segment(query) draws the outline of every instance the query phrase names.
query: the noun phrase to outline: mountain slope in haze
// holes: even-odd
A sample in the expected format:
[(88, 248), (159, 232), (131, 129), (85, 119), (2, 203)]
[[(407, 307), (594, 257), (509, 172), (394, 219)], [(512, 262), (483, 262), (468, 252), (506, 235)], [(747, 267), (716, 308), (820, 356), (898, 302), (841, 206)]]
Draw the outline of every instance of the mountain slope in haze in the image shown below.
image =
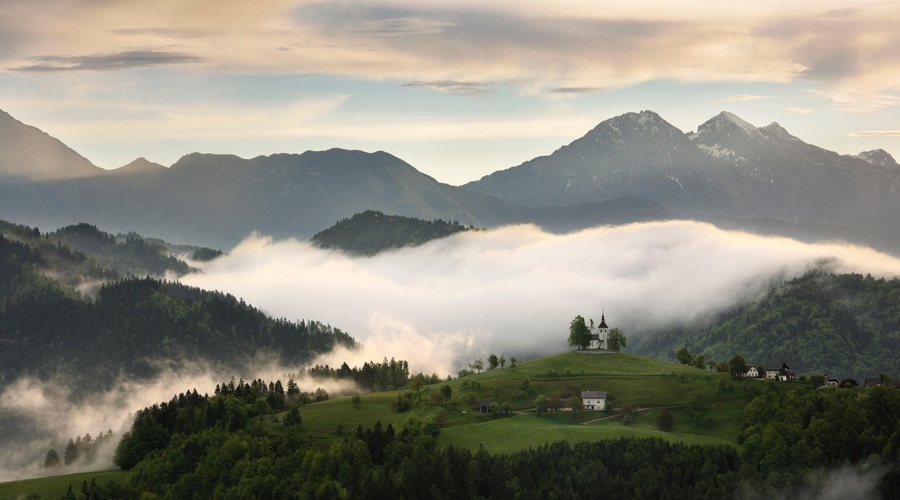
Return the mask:
[(515, 167), (488, 175), (463, 187), (486, 195), (495, 196), (514, 204), (529, 206), (554, 206), (606, 201), (625, 196), (645, 198), (683, 215), (700, 215), (712, 213), (727, 215), (742, 215), (742, 211), (731, 197), (712, 182), (721, 165), (697, 148), (685, 134), (651, 111), (629, 113), (604, 121), (581, 138), (547, 156), (533, 159)]
[(0, 180), (6, 181), (18, 179), (46, 180), (55, 179), (64, 179), (95, 176), (104, 173), (103, 169), (96, 166), (61, 142), (38, 129), (20, 122), (0, 109)]
[[(535, 223), (551, 232), (564, 232), (598, 225), (680, 217), (708, 221), (726, 227), (788, 236), (809, 235), (812, 241), (841, 238), (900, 254), (900, 167), (886, 152), (876, 150), (851, 157), (806, 144), (775, 124), (757, 128), (724, 111), (701, 126), (696, 133), (685, 134), (649, 110), (607, 119), (581, 138), (551, 154), (490, 175), (459, 188), (441, 183), (386, 152), (369, 153), (337, 149), (243, 159), (233, 155), (189, 154), (168, 168), (140, 159), (115, 171), (71, 167), (80, 175), (52, 180), (40, 176), (0, 178), (0, 218), (45, 228), (60, 227), (87, 221), (113, 233), (134, 231), (172, 241), (228, 249), (255, 231), (278, 238), (311, 236), (339, 220), (369, 210), (429, 220), (442, 219), (488, 228), (513, 223)], [(9, 162), (18, 157), (44, 158), (37, 145), (47, 143), (67, 154), (66, 165), (83, 164), (84, 159), (45, 134), (3, 115), (0, 122), (33, 138), (20, 143), (8, 132), (0, 138), (0, 161)], [(29, 172), (4, 162), (4, 171)]]
[(894, 191), (900, 186), (900, 170), (891, 156), (883, 151), (865, 152), (858, 156), (841, 155), (803, 142), (776, 123), (758, 128), (727, 112), (723, 112), (701, 125), (690, 138), (700, 149), (729, 166), (737, 175), (723, 186), (741, 204), (742, 208), (758, 217), (787, 221), (850, 225), (861, 224), (888, 229), (892, 222), (880, 218), (878, 212), (897, 214), (900, 207), (900, 199)]
[[(554, 227), (551, 222), (559, 220), (558, 211), (546, 214), (436, 181), (395, 156), (382, 152), (369, 153), (339, 149), (311, 151), (300, 154), (277, 154), (246, 159), (231, 155), (193, 153), (183, 157), (169, 169), (141, 158), (112, 172), (94, 168), (83, 173), (91, 175), (55, 180), (36, 178), (0, 179), (0, 218), (45, 228), (61, 227), (87, 221), (113, 233), (134, 231), (166, 240), (228, 249), (255, 231), (278, 238), (309, 237), (339, 220), (367, 210), (431, 220), (455, 220), (465, 225), (492, 227), (512, 223), (550, 221), (547, 231), (579, 229), (596, 225), (600, 210), (573, 210), (573, 217)], [(614, 203), (604, 207), (613, 211), (607, 216), (625, 220), (633, 209), (636, 220), (645, 220), (657, 207), (632, 201), (619, 206)], [(16, 150), (19, 156), (41, 155), (30, 149), (32, 142), (19, 143), (0, 135), (0, 150)], [(66, 162), (76, 164), (79, 158), (73, 157)]]
[(405, 216), (387, 215), (377, 211), (367, 210), (348, 219), (343, 219), (332, 226), (314, 235), (310, 241), (317, 247), (343, 250), (356, 255), (374, 255), (382, 251), (407, 246), (417, 246), (431, 240), (441, 238), (474, 228), (461, 225), (455, 221), (449, 222), (438, 219), (430, 221)]
[(857, 378), (874, 377), (881, 373), (900, 374), (900, 286), (900, 279), (885, 280), (856, 274), (835, 275), (822, 270), (813, 270), (805, 275), (773, 287), (766, 296), (756, 302), (739, 306), (708, 324), (649, 334), (629, 341), (632, 352), (671, 360), (680, 347), (686, 347), (690, 352), (703, 354), (708, 359), (727, 360), (739, 353), (748, 362), (760, 365), (775, 361), (785, 361), (796, 373), (815, 374), (827, 373), (840, 378)]
[(685, 134), (650, 111), (622, 115), (603, 122), (583, 137), (547, 156), (489, 175), (462, 187), (522, 205), (565, 205), (602, 200), (627, 194), (650, 200), (682, 216), (724, 223), (727, 227), (767, 228), (763, 231), (779, 234), (817, 234), (815, 239), (841, 237), (896, 250), (900, 247), (900, 168), (891, 156), (880, 149), (855, 156), (842, 155), (805, 143), (776, 123), (758, 128), (725, 111), (702, 124), (695, 133)]

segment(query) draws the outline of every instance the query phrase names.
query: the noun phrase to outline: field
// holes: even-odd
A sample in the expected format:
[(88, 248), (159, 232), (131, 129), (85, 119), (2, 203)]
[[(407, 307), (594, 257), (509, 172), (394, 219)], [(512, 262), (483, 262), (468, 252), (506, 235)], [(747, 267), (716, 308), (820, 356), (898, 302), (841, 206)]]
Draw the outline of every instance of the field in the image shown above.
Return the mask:
[[(481, 447), (492, 453), (512, 452), (560, 440), (573, 442), (624, 437), (654, 437), (691, 444), (727, 444), (738, 447), (736, 440), (746, 403), (766, 389), (767, 383), (757, 380), (733, 380), (728, 374), (711, 372), (681, 365), (622, 353), (591, 354), (578, 352), (566, 353), (519, 363), (514, 370), (509, 366), (424, 387), (417, 392), (410, 389), (361, 395), (356, 403), (352, 397), (340, 397), (302, 407), (300, 431), (322, 448), (355, 432), (358, 426), (369, 428), (378, 422), (398, 428), (409, 419), (431, 419), (439, 425), (437, 445), (463, 447), (474, 451)], [(124, 479), (126, 472), (109, 471), (61, 476), (0, 484), (0, 498), (17, 498), (34, 492), (42, 498), (56, 498), (64, 494), (69, 484), (79, 492), (82, 483), (96, 477), (98, 482)], [(608, 391), (612, 410), (538, 414), (533, 403), (538, 395), (568, 397), (583, 390)], [(259, 417), (249, 422), (276, 436), (286, 431), (279, 422), (284, 414)], [(477, 413), (477, 402), (483, 400), (509, 404), (509, 413), (500, 415)], [(665, 432), (656, 427), (656, 419), (664, 407), (675, 418), (672, 430)], [(451, 399), (438, 402), (440, 388), (450, 386)], [(397, 401), (408, 401), (409, 410), (397, 411)], [(775, 384), (780, 390), (792, 384)]]
[[(668, 440), (700, 444), (735, 444), (745, 403), (764, 389), (765, 383), (755, 380), (732, 380), (728, 374), (710, 372), (677, 364), (621, 353), (595, 354), (568, 352), (562, 354), (520, 363), (514, 368), (497, 369), (422, 388), (417, 394), (408, 390), (364, 395), (357, 407), (349, 397), (338, 398), (304, 407), (301, 411), (304, 432), (324, 446), (356, 430), (356, 426), (369, 427), (380, 421), (385, 427), (389, 422), (396, 427), (411, 418), (436, 420), (441, 427), (437, 444), (459, 446), (475, 450), (480, 446), (491, 452), (513, 451), (558, 440), (580, 441), (621, 437), (661, 437)], [(573, 421), (572, 413), (534, 414), (534, 401), (537, 395), (577, 395), (582, 390), (603, 390), (609, 393), (616, 411), (583, 412)], [(488, 400), (508, 403), (512, 411), (509, 415), (498, 416), (477, 414), (473, 402)], [(666, 407), (676, 419), (672, 432), (661, 432), (654, 423), (661, 407)], [(432, 394), (448, 384), (452, 391), (451, 401), (442, 405), (429, 403)], [(391, 405), (405, 394), (411, 394), (414, 403), (409, 411), (397, 412)], [(683, 407), (686, 401), (694, 401), (703, 412), (699, 416)], [(532, 393), (522, 390), (526, 379), (533, 385)], [(626, 424), (622, 418), (627, 409), (631, 416)]]
[(126, 477), (127, 472), (118, 470), (106, 471), (70, 474), (58, 476), (0, 483), (0, 499), (14, 499), (23, 498), (29, 495), (37, 495), (43, 499), (56, 499), (66, 494), (69, 484), (77, 496), (81, 491), (81, 485), (94, 479), (99, 485), (112, 480), (121, 481)]

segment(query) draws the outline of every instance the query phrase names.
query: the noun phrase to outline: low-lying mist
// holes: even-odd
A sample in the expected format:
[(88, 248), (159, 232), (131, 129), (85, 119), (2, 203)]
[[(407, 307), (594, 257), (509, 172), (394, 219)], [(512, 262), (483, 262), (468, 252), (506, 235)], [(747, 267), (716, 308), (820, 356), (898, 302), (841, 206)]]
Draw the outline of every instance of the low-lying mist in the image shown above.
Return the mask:
[[(248, 361), (247, 366), (238, 372), (224, 368), (217, 368), (203, 362), (171, 360), (160, 362), (161, 374), (151, 380), (120, 379), (116, 381), (111, 390), (75, 397), (63, 377), (50, 381), (29, 377), (22, 377), (5, 386), (0, 395), (0, 482), (46, 475), (113, 468), (113, 452), (123, 432), (129, 431), (133, 414), (146, 407), (171, 400), (175, 395), (195, 390), (201, 394), (213, 394), (217, 384), (242, 378), (246, 381), (261, 378), (266, 382), (295, 380), (301, 391), (311, 392), (321, 387), (333, 396), (361, 392), (352, 382), (328, 379), (321, 380), (308, 377), (302, 367), (284, 367), (260, 357)], [(110, 430), (115, 434), (98, 452), (93, 463), (76, 462), (62, 469), (45, 469), (42, 462), (52, 447), (62, 459), (68, 440), (88, 434), (95, 437)]]
[(621, 328), (627, 337), (636, 337), (657, 328), (701, 320), (741, 302), (757, 298), (774, 282), (800, 275), (814, 266), (827, 265), (833, 272), (859, 272), (888, 277), (900, 274), (900, 260), (867, 248), (843, 244), (812, 244), (719, 229), (704, 223), (678, 221), (595, 228), (567, 235), (548, 234), (529, 224), (487, 231), (465, 232), (416, 247), (395, 250), (370, 257), (353, 257), (337, 251), (322, 250), (296, 240), (277, 241), (254, 234), (225, 256), (206, 264), (202, 272), (182, 277), (184, 284), (229, 292), (275, 316), (295, 320), (310, 318), (337, 326), (364, 343), (364, 350), (323, 357), (320, 362), (352, 364), (388, 356), (409, 360), (411, 372), (449, 374), (486, 353), (522, 358), (566, 350), (569, 323), (577, 314), (598, 321), (604, 311), (609, 326)]

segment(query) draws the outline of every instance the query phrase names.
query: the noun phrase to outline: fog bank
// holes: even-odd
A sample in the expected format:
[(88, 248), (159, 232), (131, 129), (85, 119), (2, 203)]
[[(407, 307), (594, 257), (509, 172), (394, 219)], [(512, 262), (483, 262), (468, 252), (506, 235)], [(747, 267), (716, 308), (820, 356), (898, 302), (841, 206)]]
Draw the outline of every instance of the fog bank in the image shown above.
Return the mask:
[(66, 466), (64, 473), (100, 470), (113, 467), (113, 454), (123, 432), (130, 430), (131, 418), (138, 410), (170, 400), (178, 394), (196, 390), (201, 394), (213, 394), (217, 385), (234, 378), (236, 382), (242, 378), (247, 382), (261, 377), (266, 383), (281, 380), (285, 386), (288, 379), (293, 377), (301, 391), (311, 392), (321, 387), (332, 396), (360, 392), (356, 385), (346, 381), (313, 379), (305, 375), (304, 367), (282, 367), (261, 357), (250, 361), (245, 369), (238, 372), (220, 368), (214, 368), (205, 363), (170, 360), (164, 362), (159, 376), (151, 380), (119, 379), (110, 391), (89, 394), (82, 398), (74, 398), (64, 379), (44, 381), (31, 377), (22, 377), (10, 383), (0, 394), (0, 482), (61, 473), (60, 469), (46, 470), (42, 466), (47, 451), (52, 447), (62, 459), (67, 441), (86, 434), (93, 436), (112, 430), (116, 436), (101, 452), (93, 464)]
[(363, 352), (322, 358), (336, 364), (353, 354), (359, 362), (386, 356), (409, 360), (411, 371), (453, 373), (477, 356), (493, 353), (519, 357), (565, 351), (569, 321), (578, 314), (599, 321), (602, 311), (611, 327), (620, 327), (629, 338), (661, 326), (694, 321), (764, 293), (770, 283), (798, 275), (825, 261), (834, 272), (858, 272), (890, 277), (900, 274), (900, 259), (866, 248), (843, 244), (811, 244), (724, 230), (698, 222), (676, 221), (595, 228), (568, 235), (548, 234), (531, 225), (510, 226), (494, 230), (462, 233), (419, 246), (387, 252), (371, 257), (352, 257), (336, 251), (321, 250), (296, 240), (277, 241), (254, 234), (225, 256), (206, 264), (202, 272), (182, 277), (185, 284), (229, 292), (279, 318), (320, 320), (345, 330), (366, 345)]

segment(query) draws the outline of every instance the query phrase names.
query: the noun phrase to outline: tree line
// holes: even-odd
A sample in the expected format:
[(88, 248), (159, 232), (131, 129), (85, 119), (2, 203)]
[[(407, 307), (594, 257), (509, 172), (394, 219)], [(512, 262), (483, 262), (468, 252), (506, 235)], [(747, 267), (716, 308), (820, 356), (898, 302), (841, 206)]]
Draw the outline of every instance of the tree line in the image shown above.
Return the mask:
[(775, 360), (786, 360), (797, 373), (827, 373), (843, 379), (874, 377), (881, 373), (900, 375), (900, 278), (887, 279), (858, 274), (834, 274), (821, 269), (814, 269), (799, 277), (773, 286), (764, 297), (752, 303), (738, 306), (705, 325), (682, 326), (645, 334), (631, 351), (668, 360), (681, 346), (692, 352), (719, 360), (726, 360), (735, 353), (740, 353), (749, 361), (764, 363)]
[(82, 263), (86, 262), (83, 256), (56, 252), (0, 236), (0, 353), (0, 380), (10, 380), (27, 371), (43, 378), (65, 373), (76, 390), (105, 389), (121, 374), (144, 378), (155, 375), (159, 369), (147, 361), (154, 359), (182, 360), (212, 359), (229, 366), (238, 367), (259, 349), (277, 354), (282, 364), (301, 364), (337, 345), (352, 347), (355, 343), (351, 337), (337, 328), (315, 321), (289, 321), (283, 318), (274, 319), (233, 296), (151, 278), (115, 280), (100, 286), (95, 297), (88, 297), (61, 283), (49, 278), (46, 273), (53, 270), (48, 261), (69, 256)]

